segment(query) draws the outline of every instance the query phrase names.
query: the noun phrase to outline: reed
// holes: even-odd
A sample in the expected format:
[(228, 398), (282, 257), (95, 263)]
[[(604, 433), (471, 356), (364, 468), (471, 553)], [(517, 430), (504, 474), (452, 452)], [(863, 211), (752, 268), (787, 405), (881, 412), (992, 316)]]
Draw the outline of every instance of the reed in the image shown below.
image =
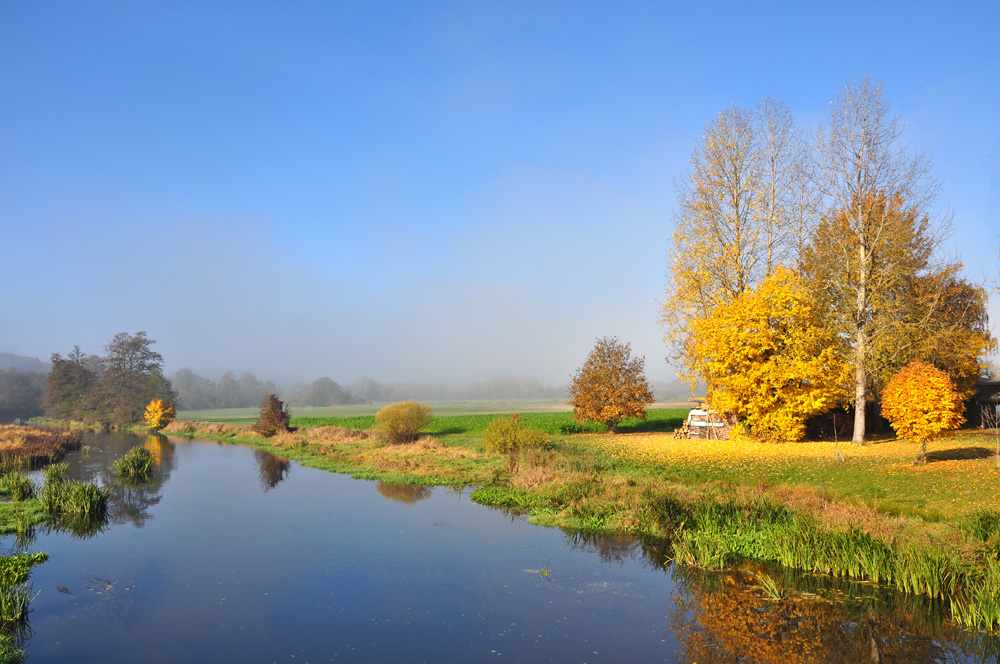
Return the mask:
[(31, 498), (34, 493), (34, 488), (30, 479), (18, 472), (11, 472), (3, 475), (0, 479), (0, 493), (6, 494), (10, 496), (11, 500), (20, 502)]
[(141, 446), (136, 446), (131, 449), (122, 457), (114, 462), (114, 467), (116, 474), (121, 481), (127, 484), (137, 484), (147, 482), (151, 479), (154, 463), (153, 457), (149, 450)]
[(48, 559), (47, 553), (36, 553), (34, 554), (15, 554), (7, 556), (0, 556), (0, 623), (7, 624), (24, 620), (28, 611), (28, 606), (34, 597), (29, 581), (30, 569)]

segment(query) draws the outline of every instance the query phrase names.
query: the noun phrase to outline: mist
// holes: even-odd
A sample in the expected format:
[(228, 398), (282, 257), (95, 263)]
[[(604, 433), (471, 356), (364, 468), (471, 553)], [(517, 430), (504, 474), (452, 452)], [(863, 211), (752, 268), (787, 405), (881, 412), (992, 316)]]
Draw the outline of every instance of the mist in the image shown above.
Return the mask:
[[(470, 383), (500, 376), (529, 376), (548, 386), (564, 386), (600, 336), (616, 336), (631, 343), (652, 382), (674, 382), (657, 321), (669, 257), (675, 189), (707, 122), (732, 103), (751, 106), (768, 93), (786, 101), (807, 131), (845, 80), (866, 71), (883, 80), (913, 137), (938, 159), (935, 171), (944, 177), (940, 205), (954, 210), (955, 234), (948, 248), (962, 256), (972, 279), (997, 275), (995, 219), (1000, 199), (995, 118), (998, 92), (967, 72), (997, 72), (998, 60), (965, 52), (962, 43), (993, 43), (988, 22), (927, 6), (915, 24), (931, 32), (858, 43), (834, 53), (768, 30), (712, 40), (713, 58), (692, 58), (720, 28), (712, 11), (655, 5), (583, 12), (556, 4), (530, 10), (430, 4), (403, 15), (379, 5), (254, 6), (252, 11), (198, 5), (120, 6), (86, 3), (52, 12), (33, 5), (0, 8), (0, 88), (9, 102), (0, 107), (0, 243), (6, 276), (0, 291), (0, 351), (46, 359), (76, 346), (97, 355), (117, 332), (147, 331), (170, 374), (185, 366), (205, 376), (248, 371), (282, 386), (327, 376), (344, 385), (366, 375), (381, 382)], [(986, 31), (909, 62), (895, 57), (913, 42), (939, 42), (943, 25)], [(759, 20), (755, 12), (733, 8), (731, 19), (741, 25)], [(740, 81), (733, 81), (729, 62), (742, 62)]]

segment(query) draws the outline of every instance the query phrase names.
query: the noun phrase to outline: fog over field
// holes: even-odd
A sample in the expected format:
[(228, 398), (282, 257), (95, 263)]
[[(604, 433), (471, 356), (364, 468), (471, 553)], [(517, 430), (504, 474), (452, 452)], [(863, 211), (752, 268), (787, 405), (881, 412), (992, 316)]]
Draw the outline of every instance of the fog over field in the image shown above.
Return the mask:
[[(908, 140), (928, 150), (943, 183), (937, 205), (952, 212), (954, 231), (945, 248), (963, 259), (969, 279), (996, 279), (1000, 207), (1000, 49), (994, 35), (1000, 12), (994, 3), (928, 5), (847, 3), (828, 13), (799, 5), (715, 8), (655, 3), (619, 5), (551, 2), (489, 6), (446, 3), (164, 4), (160, 6), (98, 3), (3, 3), (0, 11), (0, 239), (5, 277), (0, 289), (0, 351), (41, 358), (78, 346), (98, 355), (114, 333), (147, 331), (170, 374), (184, 366), (211, 377), (233, 368), (283, 385), (328, 376), (344, 384), (366, 375), (378, 380), (467, 383), (499, 376), (531, 376), (550, 386), (565, 385), (599, 336), (615, 335), (631, 343), (653, 381), (674, 381), (657, 321), (671, 245), (676, 190), (706, 124), (734, 103), (749, 107), (768, 94), (787, 102), (798, 124), (810, 133), (845, 81), (867, 74), (883, 82), (894, 109), (904, 116)], [(903, 30), (855, 30), (860, 12), (875, 25), (906, 23)]]

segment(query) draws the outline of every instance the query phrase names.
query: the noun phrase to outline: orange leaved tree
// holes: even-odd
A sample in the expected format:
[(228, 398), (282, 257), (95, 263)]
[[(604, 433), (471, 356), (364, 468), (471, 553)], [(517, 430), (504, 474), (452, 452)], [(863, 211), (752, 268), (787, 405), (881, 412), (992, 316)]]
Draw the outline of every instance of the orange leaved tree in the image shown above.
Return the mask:
[(621, 342), (617, 337), (605, 337), (598, 340), (583, 366), (579, 368), (573, 377), (570, 389), (570, 403), (574, 408), (574, 417), (577, 422), (593, 421), (605, 424), (610, 433), (616, 433), (619, 421), (628, 418), (646, 419), (646, 406), (654, 401), (653, 392), (644, 375), (644, 358), (632, 358), (630, 344)]
[(159, 431), (169, 424), (175, 417), (175, 408), (171, 401), (155, 398), (150, 401), (147, 407), (144, 416), (148, 429), (152, 431)]
[(959, 427), (966, 420), (962, 414), (963, 404), (948, 374), (926, 362), (915, 360), (904, 367), (890, 380), (883, 393), (881, 407), (882, 415), (888, 420), (899, 436), (921, 444), (921, 452), (915, 463), (923, 463), (926, 458), (926, 441), (945, 431)]
[(708, 316), (693, 320), (686, 377), (693, 383), (700, 377), (708, 386), (708, 401), (715, 410), (734, 414), (747, 424), (754, 439), (779, 442), (799, 440), (805, 434), (805, 420), (833, 407), (844, 394), (848, 367), (841, 357), (836, 338), (823, 325), (814, 299), (801, 279), (786, 268), (779, 268), (755, 290), (748, 290), (728, 303), (719, 305)]

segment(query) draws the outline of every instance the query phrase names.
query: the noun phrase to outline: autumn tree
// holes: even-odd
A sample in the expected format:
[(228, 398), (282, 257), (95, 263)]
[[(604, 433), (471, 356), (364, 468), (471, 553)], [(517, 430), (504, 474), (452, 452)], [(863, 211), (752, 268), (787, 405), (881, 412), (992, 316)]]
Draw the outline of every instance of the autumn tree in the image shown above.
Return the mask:
[(141, 422), (147, 405), (152, 399), (159, 398), (173, 402), (176, 396), (162, 372), (163, 357), (150, 348), (156, 341), (148, 338), (144, 330), (133, 334), (123, 332), (115, 335), (105, 347), (104, 365), (105, 369), (97, 387), (99, 421), (107, 425), (125, 426)]
[(926, 362), (915, 360), (907, 365), (888, 382), (882, 397), (882, 414), (890, 423), (899, 436), (921, 444), (921, 452), (916, 461), (921, 464), (926, 460), (926, 441), (945, 431), (959, 427), (965, 420), (962, 414), (963, 403), (947, 373)]
[(841, 395), (848, 366), (841, 359), (835, 338), (823, 325), (815, 301), (804, 282), (788, 269), (779, 268), (759, 286), (714, 309), (709, 316), (692, 321), (692, 342), (689, 347), (691, 364), (698, 370), (684, 375), (689, 380), (701, 379), (707, 385), (709, 402), (715, 410), (736, 415), (747, 425), (755, 438), (772, 441), (798, 440), (804, 435), (806, 419), (831, 408)]
[(167, 400), (159, 398), (153, 398), (147, 406), (144, 418), (148, 429), (152, 431), (159, 431), (165, 427), (175, 419), (176, 413), (173, 403)]
[(56, 419), (84, 421), (93, 421), (95, 413), (95, 388), (103, 370), (103, 362), (96, 356), (88, 356), (83, 353), (78, 345), (64, 359), (58, 352), (51, 355), (51, 369), (47, 377), (45, 393), (43, 399), (45, 414)]
[[(881, 85), (864, 78), (858, 82), (849, 82), (831, 105), (819, 136), (817, 161), (821, 186), (827, 202), (828, 216), (842, 215), (845, 234), (840, 244), (853, 254), (852, 268), (841, 288), (849, 292), (853, 304), (848, 320), (851, 333), (855, 414), (853, 441), (860, 444), (865, 440), (865, 405), (868, 398), (867, 372), (872, 329), (879, 323), (874, 317), (875, 305), (895, 267), (890, 261), (879, 267), (880, 258), (899, 240), (892, 231), (893, 222), (900, 215), (922, 218), (935, 197), (938, 185), (929, 175), (929, 161), (924, 155), (911, 152), (902, 141), (903, 124), (899, 116), (892, 114)], [(939, 233), (943, 222), (937, 219), (933, 231)]]
[(706, 127), (702, 143), (692, 157), (686, 182), (679, 187), (667, 289), (661, 308), (661, 323), (674, 358), (684, 359), (691, 339), (689, 321), (707, 316), (715, 307), (756, 286), (778, 266), (794, 260), (806, 236), (816, 199), (808, 176), (810, 154), (785, 104), (768, 97), (751, 110), (735, 106), (722, 112)]
[(646, 419), (646, 406), (654, 401), (652, 389), (644, 376), (644, 358), (631, 356), (631, 344), (622, 342), (616, 337), (604, 337), (597, 340), (594, 347), (583, 364), (572, 378), (570, 389), (570, 403), (573, 407), (574, 417), (577, 422), (595, 421), (607, 425), (609, 432), (616, 433), (618, 423), (625, 418)]
[(265, 437), (270, 437), (280, 433), (289, 432), (291, 416), (287, 405), (272, 393), (267, 393), (261, 398), (258, 418), (252, 428), (256, 432)]

